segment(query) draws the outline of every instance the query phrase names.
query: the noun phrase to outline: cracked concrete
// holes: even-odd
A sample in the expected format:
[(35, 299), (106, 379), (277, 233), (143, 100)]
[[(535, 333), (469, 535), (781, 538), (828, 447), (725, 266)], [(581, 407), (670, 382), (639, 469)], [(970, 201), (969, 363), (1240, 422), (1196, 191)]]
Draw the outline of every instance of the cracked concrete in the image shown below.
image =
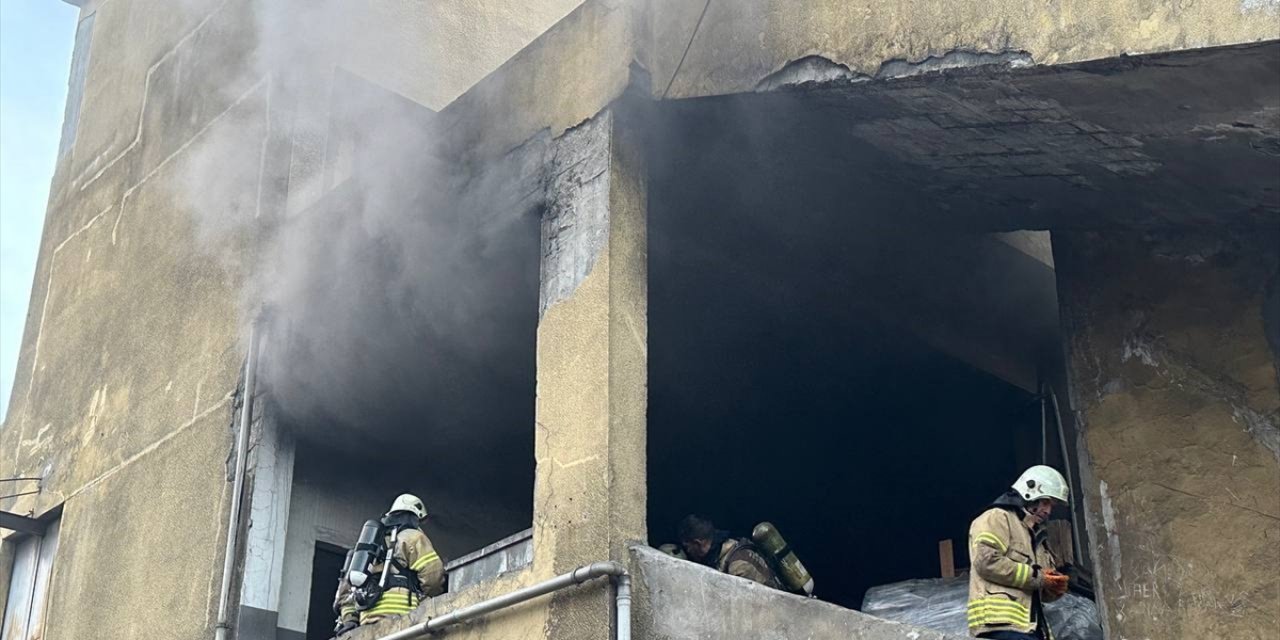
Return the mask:
[(952, 50), (939, 55), (933, 55), (916, 62), (898, 59), (885, 61), (874, 76), (878, 78), (892, 78), (909, 77), (929, 73), (934, 73), (954, 69), (993, 66), (999, 66), (1014, 69), (1032, 66), (1036, 63), (1030, 54), (1024, 51), (1001, 51), (997, 52), (962, 50)]
[(866, 640), (960, 640), (957, 636), (882, 619), (817, 600), (773, 590), (738, 577), (728, 575), (698, 564), (674, 558), (650, 547), (636, 546), (631, 551), (644, 588), (637, 607), (637, 626), (646, 631), (644, 637), (656, 640), (701, 640), (705, 638), (756, 638), (778, 640), (796, 638)]
[(1280, 262), (1280, 229), (1264, 227), (1237, 231), (1180, 229), (1146, 233), (1054, 234), (1054, 240), (1073, 379), (1072, 405), (1081, 426), (1091, 468), (1085, 488), (1091, 530), (1105, 532), (1094, 555), (1100, 577), (1099, 586), (1111, 637), (1225, 637), (1262, 640), (1280, 616), (1280, 579), (1256, 568), (1280, 563), (1280, 509), (1275, 492), (1280, 483), (1280, 458), (1275, 454), (1280, 420), (1280, 384), (1264, 332), (1263, 303), (1267, 282)]

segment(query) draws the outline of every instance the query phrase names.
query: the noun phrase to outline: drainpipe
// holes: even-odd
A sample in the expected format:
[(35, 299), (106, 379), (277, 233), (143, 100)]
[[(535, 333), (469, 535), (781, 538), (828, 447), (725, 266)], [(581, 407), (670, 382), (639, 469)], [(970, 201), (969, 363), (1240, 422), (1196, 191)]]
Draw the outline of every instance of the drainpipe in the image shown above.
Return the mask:
[(250, 328), (249, 346), (245, 364), (244, 387), (236, 446), (236, 457), (231, 509), (229, 518), (218, 611), (217, 623), (215, 627), (215, 640), (226, 640), (229, 627), (229, 605), (232, 575), (238, 542), (239, 524), (247, 460), (247, 452), (253, 403), (255, 393), (258, 344), (258, 329), (256, 321)]
[(615, 561), (605, 561), (583, 566), (570, 572), (542, 582), (432, 618), (395, 633), (381, 637), (376, 640), (411, 640), (498, 610), (510, 607), (549, 593), (605, 576), (615, 576), (617, 583), (617, 592), (615, 596), (615, 606), (617, 621), (616, 640), (631, 640), (631, 585), (630, 578), (624, 566)]

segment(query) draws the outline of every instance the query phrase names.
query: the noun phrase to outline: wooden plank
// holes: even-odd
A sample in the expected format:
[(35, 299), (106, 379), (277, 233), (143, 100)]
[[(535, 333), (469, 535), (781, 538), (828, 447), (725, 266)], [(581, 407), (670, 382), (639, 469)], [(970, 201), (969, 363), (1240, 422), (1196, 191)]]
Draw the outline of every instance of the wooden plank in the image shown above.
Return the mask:
[(956, 576), (954, 559), (953, 544), (951, 539), (945, 539), (938, 542), (938, 549), (940, 564), (941, 576), (944, 578), (951, 578)]

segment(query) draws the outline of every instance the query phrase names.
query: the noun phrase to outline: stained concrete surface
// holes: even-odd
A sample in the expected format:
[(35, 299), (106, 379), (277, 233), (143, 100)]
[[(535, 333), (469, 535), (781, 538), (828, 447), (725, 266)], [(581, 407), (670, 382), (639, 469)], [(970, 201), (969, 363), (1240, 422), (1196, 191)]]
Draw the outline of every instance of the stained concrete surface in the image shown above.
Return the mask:
[(870, 82), (811, 82), (774, 92), (661, 102), (654, 141), (655, 186), (701, 185), (680, 194), (700, 207), (731, 209), (745, 202), (765, 211), (802, 210), (847, 215), (892, 228), (991, 230), (1092, 228), (1096, 226), (1262, 222), (1280, 213), (1280, 191), (1273, 186), (1280, 158), (1268, 150), (1280, 134), (1280, 44), (1272, 43), (1025, 69), (985, 67)]
[[(245, 2), (184, 2), (181, 11), (142, 0), (113, 0), (89, 5), (99, 9), (78, 142), (55, 181), (24, 348), (12, 406), (26, 415), (8, 419), (1, 439), (5, 453), (0, 475), (64, 466), (49, 451), (84, 454), (84, 469), (55, 477), (47, 497), (5, 506), (42, 511), (64, 496), (79, 496), (126, 473), (159, 473), (147, 463), (200, 424), (226, 422), (225, 397), (233, 387), (239, 363), (237, 270), (187, 255), (193, 243), (184, 205), (157, 195), (166, 179), (164, 167), (184, 156), (182, 142), (225, 125), (218, 135), (232, 141), (227, 158), (260, 157), (263, 133), (256, 121), (223, 114), (260, 115), (265, 98), (252, 79), (219, 72), (245, 68), (238, 56), (246, 50), (212, 34), (234, 27), (242, 19)], [(490, 115), (504, 133), (491, 139), (502, 150), (548, 127), (556, 134), (601, 110), (630, 82), (636, 34), (655, 27), (635, 24), (619, 3), (589, 2), (456, 105)], [(1131, 2), (1100, 10), (1067, 5), (1063, 25), (1084, 16), (1091, 36), (1078, 36), (1058, 25), (1035, 43), (1012, 43), (1042, 62), (1112, 52), (1248, 41), (1273, 32), (1274, 2), (1213, 3), (1178, 12), (1169, 2), (1140, 7)], [(759, 79), (801, 55), (830, 53), (808, 43), (813, 35), (838, 41), (850, 33), (868, 33), (875, 43), (879, 29), (793, 29), (822, 13), (773, 14), (745, 13), (746, 22), (712, 20), (724, 30), (776, 19), (779, 28), (762, 29), (767, 57), (729, 55), (730, 67), (697, 63), (708, 51), (731, 51), (752, 39), (734, 36), (733, 47), (693, 48), (690, 68), (727, 86), (753, 87)], [(850, 46), (855, 55), (826, 55), (856, 69), (868, 69), (890, 59), (966, 46), (981, 50), (1001, 50), (1001, 31), (972, 6), (937, 21), (941, 3), (919, 9), (882, 12), (906, 33), (920, 25), (942, 25), (908, 47)], [(133, 532), (184, 517), (187, 501), (174, 495), (166, 510), (136, 517)], [(253, 176), (228, 175), (225, 205), (237, 211), (257, 184)], [(60, 568), (81, 578), (106, 574), (110, 556), (69, 561)], [(206, 603), (167, 602), (172, 618), (208, 618)], [(672, 10), (677, 43), (693, 31), (697, 15)], [(1055, 17), (1036, 11), (1025, 26), (1012, 19), (1014, 37)], [(212, 460), (225, 458), (226, 443), (212, 442), (202, 453)], [(768, 46), (773, 33), (802, 34), (785, 47)], [(201, 575), (218, 560), (211, 555), (191, 563)], [(684, 47), (639, 45), (668, 56)], [(110, 499), (92, 510), (111, 514), (120, 502)], [(488, 51), (511, 50), (524, 36), (502, 42)], [(76, 517), (75, 499), (67, 498), (67, 523)], [(124, 259), (107, 256), (121, 246), (132, 247)], [(863, 15), (832, 14), (865, 26)], [(72, 304), (78, 295), (90, 296), (94, 304)], [(99, 342), (115, 346), (109, 353), (94, 351)], [(753, 66), (744, 74), (730, 68), (741, 63)], [(538, 572), (548, 572), (551, 561), (542, 558)], [(1225, 140), (1254, 134), (1228, 131)], [(170, 263), (171, 253), (191, 259)], [(614, 516), (628, 515), (621, 501)]]
[(632, 547), (632, 553), (643, 584), (636, 623), (641, 637), (653, 640), (722, 640), (749, 638), (764, 640), (822, 640), (839, 638), (850, 640), (959, 640), (956, 636), (885, 620), (819, 601), (770, 589), (744, 579), (728, 575), (697, 564), (673, 558), (649, 547)]
[(1262, 307), (1267, 285), (1280, 269), (1280, 230), (1272, 225), (1234, 232), (1218, 228), (1179, 228), (1145, 233), (1123, 232), (1055, 234), (1055, 246), (1071, 360), (1072, 406), (1080, 422), (1086, 458), (1085, 494), (1104, 619), (1113, 638), (1271, 638), (1280, 626), (1280, 580), (1269, 568), (1280, 564), (1280, 457), (1270, 445), (1280, 424), (1280, 393), (1274, 357), (1266, 342)]
[(1074, 0), (1032, 5), (1014, 0), (908, 0), (805, 3), (802, 8), (788, 0), (684, 2), (676, 0), (657, 0), (648, 9), (651, 42), (646, 42), (640, 59), (653, 76), (655, 95), (676, 98), (738, 93), (752, 90), (760, 80), (807, 56), (822, 56), (863, 75), (873, 75), (888, 61), (915, 63), (957, 52), (997, 54), (1022, 51), (1038, 64), (1061, 64), (1122, 55), (1244, 43), (1280, 37), (1280, 4), (1265, 1), (1217, 0), (1195, 2), (1124, 0), (1101, 4), (1087, 0)]

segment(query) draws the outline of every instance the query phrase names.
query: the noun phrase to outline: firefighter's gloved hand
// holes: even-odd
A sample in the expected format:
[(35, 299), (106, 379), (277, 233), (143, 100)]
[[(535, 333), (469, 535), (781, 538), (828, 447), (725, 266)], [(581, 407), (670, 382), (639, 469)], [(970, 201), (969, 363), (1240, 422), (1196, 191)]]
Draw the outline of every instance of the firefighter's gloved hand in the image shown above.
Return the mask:
[(1069, 584), (1069, 577), (1052, 569), (1048, 569), (1044, 571), (1043, 582), (1044, 589), (1055, 596), (1060, 597), (1068, 592)]
[(334, 630), (334, 638), (339, 637), (351, 630), (359, 626), (359, 622), (352, 620), (346, 620), (338, 623)]

